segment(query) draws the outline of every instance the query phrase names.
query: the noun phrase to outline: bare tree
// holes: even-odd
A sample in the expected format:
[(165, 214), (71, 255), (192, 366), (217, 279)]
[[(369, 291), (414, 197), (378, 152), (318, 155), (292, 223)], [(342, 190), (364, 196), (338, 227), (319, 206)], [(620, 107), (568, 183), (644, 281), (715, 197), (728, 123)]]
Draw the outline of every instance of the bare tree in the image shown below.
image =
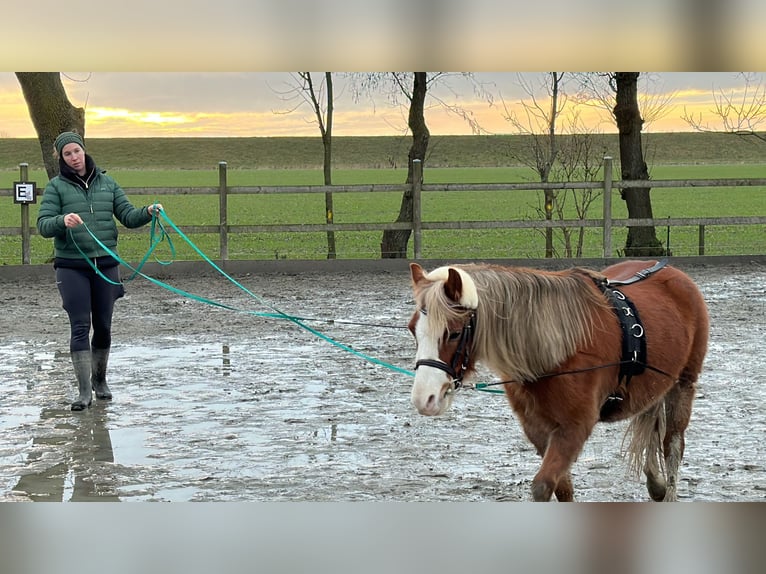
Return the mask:
[[(319, 129), (323, 146), (323, 167), (324, 185), (328, 186), (332, 185), (332, 140), (334, 105), (334, 93), (332, 72), (325, 72), (323, 78), (317, 86), (310, 72), (299, 72), (293, 75), (295, 82), (287, 92), (283, 92), (284, 99), (298, 101), (289, 111), (279, 113), (290, 113), (304, 105), (310, 105)], [(334, 220), (333, 197), (331, 192), (327, 191), (325, 195), (325, 218), (328, 225), (333, 224)], [(334, 231), (327, 230), (327, 259), (335, 259), (337, 255)]]
[[(618, 129), (622, 180), (648, 180), (649, 176), (647, 164), (644, 159), (641, 141), (641, 134), (643, 123), (638, 104), (637, 85), (639, 72), (614, 72), (616, 98), (614, 113)], [(625, 255), (629, 257), (665, 255), (666, 251), (658, 240), (654, 226), (629, 227), (625, 248)], [(623, 190), (622, 196), (626, 202), (630, 218), (653, 218), (650, 196), (650, 188), (627, 188)]]
[(763, 127), (766, 122), (766, 86), (762, 75), (751, 73), (741, 73), (744, 80), (743, 90), (731, 90), (727, 92), (721, 89), (714, 89), (713, 94), (713, 109), (709, 112), (717, 120), (718, 126), (711, 126), (708, 118), (701, 113), (693, 114), (684, 107), (684, 112), (681, 118), (696, 131), (705, 132), (721, 132), (741, 136), (748, 136), (753, 137), (762, 142), (766, 142), (766, 135), (763, 131)]
[[(622, 180), (649, 180), (649, 174), (644, 155), (645, 151), (642, 142), (642, 130), (645, 122), (639, 104), (638, 84), (640, 72), (609, 72), (580, 75), (581, 84), (584, 89), (583, 94), (597, 95), (595, 99), (605, 105), (613, 102), (611, 110), (618, 129), (621, 176)], [(654, 226), (629, 227), (624, 252), (626, 256), (633, 257), (662, 255), (667, 252), (657, 238)], [(625, 188), (620, 196), (625, 200), (629, 218), (652, 218), (652, 208), (649, 188)], [(652, 114), (655, 119), (661, 114), (666, 113), (668, 99), (655, 99)]]
[[(478, 121), (471, 112), (456, 104), (449, 103), (444, 99), (433, 95), (432, 87), (439, 85), (450, 87), (446, 79), (458, 76), (469, 81), (473, 87), (475, 93), (491, 103), (492, 97), (482, 84), (476, 83), (471, 73), (419, 72), (410, 73), (402, 72), (391, 72), (387, 73), (350, 73), (356, 101), (365, 95), (373, 99), (375, 94), (383, 93), (392, 105), (397, 106), (401, 105), (401, 97), (405, 98), (408, 107), (407, 126), (412, 135), (412, 140), (408, 154), (408, 169), (406, 183), (413, 184), (413, 160), (420, 160), (424, 168), (431, 136), (425, 119), (426, 103), (430, 93), (435, 105), (454, 115), (459, 116), (468, 123), (474, 133), (479, 133), (483, 131)], [(381, 242), (381, 258), (407, 258), (407, 246), (411, 233), (409, 229), (403, 230), (385, 230)], [(413, 199), (410, 185), (403, 195), (397, 222), (411, 222), (413, 213)]]
[[(579, 105), (596, 107), (604, 111), (610, 118), (614, 119), (613, 111), (614, 111), (616, 87), (614, 78), (615, 72), (596, 72), (578, 73), (574, 72), (570, 74), (578, 81), (579, 90), (571, 94), (570, 98)], [(660, 75), (651, 73), (641, 73), (637, 80), (637, 100), (643, 122), (643, 127), (647, 127), (668, 114), (671, 110), (670, 104), (676, 96), (676, 92), (670, 92), (657, 87), (660, 82)]]
[[(604, 149), (596, 147), (596, 136), (599, 131), (595, 128), (585, 128), (576, 112), (570, 119), (559, 148), (558, 159), (552, 178), (556, 181), (595, 181), (603, 167)], [(576, 218), (581, 221), (587, 218), (590, 208), (603, 193), (595, 189), (583, 189), (578, 191), (572, 190), (563, 190), (557, 195), (555, 203), (558, 219), (566, 219), (568, 199), (571, 196)], [(576, 229), (576, 241), (573, 241), (574, 229), (567, 227), (561, 227), (565, 257), (582, 257), (586, 228), (582, 226)]]
[[(547, 72), (538, 86), (534, 86), (520, 74), (518, 80), (527, 97), (521, 104), (521, 113), (514, 113), (503, 100), (504, 116), (519, 132), (529, 136), (532, 149), (531, 158), (525, 155), (516, 158), (537, 172), (541, 182), (557, 181), (594, 180), (602, 166), (604, 151), (596, 149), (595, 136), (597, 129), (587, 129), (580, 120), (577, 102), (571, 103), (565, 88), (565, 72)], [(600, 194), (594, 190), (554, 190), (546, 189), (543, 194), (543, 203), (536, 211), (547, 221), (568, 219), (572, 209), (579, 220), (585, 219), (590, 208)], [(581, 257), (583, 248), (585, 228), (581, 227), (575, 232), (571, 227), (561, 227), (564, 257)], [(545, 236), (545, 257), (555, 257), (557, 252), (554, 242), (554, 228), (546, 227), (543, 232)], [(567, 107), (570, 112), (561, 117)], [(563, 130), (559, 127), (564, 119)], [(537, 94), (546, 93), (545, 98)]]
[[(562, 91), (565, 72), (547, 72), (542, 82), (543, 88), (547, 94), (547, 102), (539, 100), (537, 90), (521, 75), (516, 76), (520, 85), (527, 95), (527, 100), (521, 102), (524, 118), (520, 118), (518, 114), (510, 109), (503, 100), (504, 117), (521, 133), (529, 135), (533, 153), (531, 163), (522, 160), (536, 171), (542, 183), (550, 182), (550, 174), (558, 153), (558, 146), (556, 136), (556, 123), (566, 103), (566, 96)], [(557, 190), (544, 189), (544, 217), (546, 221), (552, 221)], [(545, 258), (554, 257), (553, 236), (553, 228), (548, 227), (544, 229), (545, 237)]]
[(75, 131), (85, 138), (85, 110), (72, 105), (67, 96), (59, 72), (16, 72), (16, 76), (21, 86), (23, 94), (29, 110), (32, 122), (38, 135), (43, 160), (48, 177), (52, 179), (58, 172), (58, 166), (52, 154), (53, 144), (58, 134), (64, 131)]
[[(408, 171), (406, 183), (412, 184), (414, 180), (413, 161), (420, 160), (425, 166), (425, 158), (430, 137), (430, 133), (426, 123), (424, 113), (426, 96), (428, 88), (427, 72), (414, 72), (412, 87), (409, 91), (398, 74), (394, 74), (394, 78), (410, 103), (409, 107), (408, 126), (412, 134), (412, 142), (408, 155)], [(407, 258), (407, 246), (412, 230), (405, 230), (384, 230), (381, 242), (381, 258)], [(410, 185), (403, 195), (397, 222), (412, 222), (413, 210), (413, 200), (412, 189)]]

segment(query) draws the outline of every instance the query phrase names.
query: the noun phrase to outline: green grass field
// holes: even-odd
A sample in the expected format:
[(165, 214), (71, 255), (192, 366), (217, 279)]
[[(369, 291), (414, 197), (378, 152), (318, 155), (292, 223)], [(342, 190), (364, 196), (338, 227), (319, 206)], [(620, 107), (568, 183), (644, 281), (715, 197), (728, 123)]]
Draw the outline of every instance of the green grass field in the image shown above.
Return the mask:
[[(228, 161), (227, 179), (230, 186), (322, 185), (321, 148), (317, 138), (214, 138), (158, 140), (154, 139), (88, 141), (89, 152), (129, 191), (131, 187), (217, 187), (219, 160)], [(652, 179), (766, 178), (766, 164), (761, 163), (762, 144), (723, 134), (667, 134), (648, 137), (647, 151)], [(518, 160), (526, 145), (522, 136), (457, 136), (433, 138), (425, 175), (425, 183), (501, 183), (537, 180), (535, 173)], [(423, 231), (423, 256), (427, 258), (542, 258), (545, 241), (541, 230), (488, 230)], [(425, 192), (422, 211), (425, 221), (495, 221), (540, 218), (541, 192)], [(337, 138), (333, 184), (404, 183), (406, 175), (407, 138)], [(701, 217), (766, 215), (763, 187), (656, 189), (652, 190), (654, 217)], [(229, 197), (229, 224), (236, 225), (324, 223), (324, 196), (320, 194), (292, 194), (288, 195), (233, 195)], [(327, 250), (326, 233), (229, 234), (229, 257), (233, 259), (325, 259)], [(334, 223), (387, 223), (397, 219), (401, 197), (399, 193), (334, 194)], [(219, 221), (217, 196), (179, 195), (157, 197), (131, 196), (137, 206), (157, 199), (165, 205), (168, 215), (181, 229), (189, 225), (215, 225)], [(766, 233), (762, 226), (708, 227), (705, 232), (706, 255), (766, 253)], [(41, 187), (47, 181), (36, 140), (0, 140), (0, 189), (10, 189), (19, 176), (18, 162), (29, 162), (31, 179)], [(335, 232), (338, 258), (379, 258), (381, 232)], [(672, 228), (669, 245), (675, 255), (696, 255), (698, 250), (698, 228)], [(149, 245), (149, 235), (123, 232), (119, 252), (128, 261), (140, 261)], [(21, 239), (17, 236), (0, 236), (0, 264), (21, 264)], [(0, 227), (20, 226), (20, 208), (8, 197), (1, 197)], [(601, 256), (601, 229), (586, 229), (581, 257)], [(196, 234), (191, 239), (209, 258), (218, 258), (218, 236)], [(51, 241), (32, 236), (32, 263), (43, 263), (51, 257)], [(176, 260), (200, 258), (193, 249), (175, 237)], [(613, 217), (627, 217), (626, 208), (616, 192), (613, 197)], [(554, 233), (557, 255), (566, 256), (564, 234), (558, 229)], [(616, 136), (603, 136), (604, 151), (616, 157)], [(601, 218), (601, 197), (592, 203), (587, 218)], [(617, 250), (625, 243), (625, 229), (615, 229), (613, 244)], [(575, 218), (570, 190), (565, 206), (565, 217)], [(657, 228), (658, 239), (668, 241), (667, 229)], [(160, 259), (171, 257), (164, 245), (156, 253)], [(38, 206), (32, 205), (29, 210), (33, 227)], [(577, 243), (576, 231), (570, 241)]]

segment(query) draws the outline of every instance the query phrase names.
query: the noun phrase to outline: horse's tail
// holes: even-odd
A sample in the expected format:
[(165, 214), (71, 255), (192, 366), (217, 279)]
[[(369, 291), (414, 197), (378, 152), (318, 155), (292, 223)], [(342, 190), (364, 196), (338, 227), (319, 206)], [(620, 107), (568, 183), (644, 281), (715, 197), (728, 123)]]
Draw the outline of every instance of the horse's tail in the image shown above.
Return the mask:
[[(666, 430), (666, 418), (665, 401), (662, 400), (633, 418), (627, 428), (623, 443), (623, 451), (627, 459), (629, 473), (636, 478), (640, 477), (641, 472), (647, 468), (660, 471), (664, 476), (665, 472), (664, 458), (662, 454), (662, 444)], [(625, 443), (630, 439), (626, 450)]]

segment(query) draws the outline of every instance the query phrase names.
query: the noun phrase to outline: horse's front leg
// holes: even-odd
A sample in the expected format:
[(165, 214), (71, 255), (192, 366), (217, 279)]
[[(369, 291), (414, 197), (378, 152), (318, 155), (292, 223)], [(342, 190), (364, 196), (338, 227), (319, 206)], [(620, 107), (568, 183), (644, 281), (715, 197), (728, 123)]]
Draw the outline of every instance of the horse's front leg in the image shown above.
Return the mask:
[(574, 494), (571, 480), (570, 469), (576, 460), (589, 434), (589, 429), (568, 428), (564, 429), (560, 427), (550, 433), (540, 469), (532, 481), (532, 496), (535, 501), (549, 501), (554, 493), (560, 502), (570, 502), (574, 500)]

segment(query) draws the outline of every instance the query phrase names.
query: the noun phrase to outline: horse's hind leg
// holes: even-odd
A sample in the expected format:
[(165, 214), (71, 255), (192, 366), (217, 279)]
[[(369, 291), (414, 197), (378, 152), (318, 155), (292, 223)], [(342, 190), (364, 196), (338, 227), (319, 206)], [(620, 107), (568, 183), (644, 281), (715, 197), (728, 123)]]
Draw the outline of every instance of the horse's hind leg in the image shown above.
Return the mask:
[(664, 399), (631, 419), (626, 438), (630, 437), (627, 453), (630, 469), (637, 476), (642, 469), (646, 477), (646, 484), (650, 497), (656, 501), (661, 501), (665, 498), (666, 486), (662, 456), (662, 441), (666, 431)]
[(643, 470), (646, 477), (646, 484), (649, 495), (655, 501), (662, 501), (665, 497), (667, 485), (665, 478), (663, 469), (660, 463), (661, 449), (661, 438), (664, 434), (664, 429), (657, 428), (661, 421), (657, 419), (649, 440), (645, 455), (646, 455), (645, 464)]
[(676, 501), (679, 470), (685, 447), (685, 440), (684, 435), (691, 417), (692, 407), (696, 389), (696, 377), (691, 377), (686, 373), (682, 373), (680, 380), (668, 393), (665, 400), (666, 420), (666, 431), (663, 443), (663, 449), (666, 469), (667, 487), (663, 501)]

